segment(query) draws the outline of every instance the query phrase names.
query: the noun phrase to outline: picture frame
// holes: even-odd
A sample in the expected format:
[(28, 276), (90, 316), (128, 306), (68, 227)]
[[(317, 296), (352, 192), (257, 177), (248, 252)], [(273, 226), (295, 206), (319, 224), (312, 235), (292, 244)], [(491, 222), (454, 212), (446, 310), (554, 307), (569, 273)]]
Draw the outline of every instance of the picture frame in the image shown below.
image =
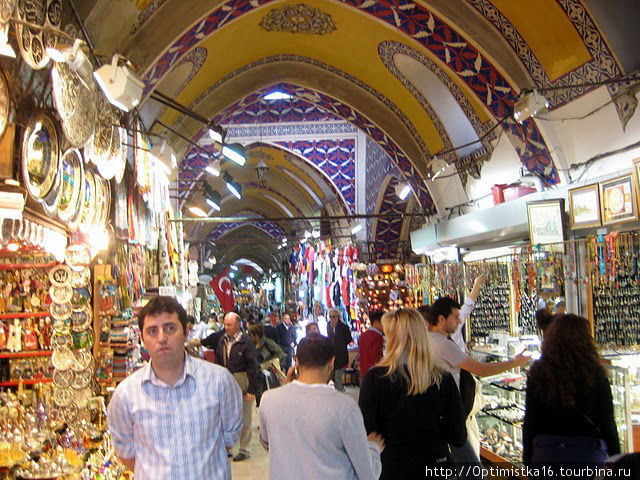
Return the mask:
[(634, 187), (633, 173), (629, 173), (600, 183), (600, 199), (602, 224), (607, 225), (632, 221), (636, 221), (638, 217), (638, 213), (636, 193), (637, 188)]
[(568, 195), (569, 201), (570, 223), (570, 228), (573, 230), (577, 229), (597, 227), (601, 226), (602, 222), (600, 203), (600, 195), (599, 184), (595, 184), (589, 185), (569, 190)]
[[(635, 198), (636, 196), (636, 204), (640, 210), (640, 157), (633, 160), (633, 169), (632, 173), (635, 191), (636, 193)], [(639, 213), (639, 219), (640, 217), (640, 211)]]
[(541, 245), (563, 243), (565, 238), (563, 218), (564, 210), (564, 199), (551, 199), (542, 201), (528, 202), (527, 205), (530, 239), (532, 245)]

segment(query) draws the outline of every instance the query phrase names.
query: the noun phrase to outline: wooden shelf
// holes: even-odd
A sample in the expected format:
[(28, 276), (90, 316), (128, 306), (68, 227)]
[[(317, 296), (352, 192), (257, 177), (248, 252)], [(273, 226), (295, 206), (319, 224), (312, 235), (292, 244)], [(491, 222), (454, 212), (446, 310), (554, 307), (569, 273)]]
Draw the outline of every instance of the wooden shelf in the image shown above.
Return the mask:
[[(50, 383), (53, 381), (52, 380), (48, 378), (45, 378), (41, 379), (36, 379), (22, 380), (23, 385), (33, 385), (39, 383)], [(0, 382), (0, 387), (10, 387), (17, 386), (19, 385), (19, 381), (7, 381), (5, 382)]]
[(0, 320), (3, 319), (30, 318), (28, 317), (45, 317), (50, 316), (50, 312), (23, 312), (19, 313), (0, 314)]
[(47, 356), (52, 356), (52, 350), (35, 350), (33, 351), (11, 352), (6, 352), (0, 353), (0, 359), (3, 359), (10, 358), (8, 359), (21, 358), (42, 357)]
[[(488, 462), (492, 464), (496, 464), (502, 467), (507, 469), (512, 467), (514, 472), (517, 471), (522, 471), (519, 467), (508, 460), (497, 454), (481, 446), (480, 449), (480, 457)], [(524, 480), (528, 480), (528, 478), (524, 476), (515, 476), (509, 478), (519, 478)]]
[(43, 263), (23, 264), (16, 264), (0, 263), (0, 270), (14, 270), (18, 269), (37, 268), (50, 268), (58, 264), (58, 262), (51, 262), (47, 263)]

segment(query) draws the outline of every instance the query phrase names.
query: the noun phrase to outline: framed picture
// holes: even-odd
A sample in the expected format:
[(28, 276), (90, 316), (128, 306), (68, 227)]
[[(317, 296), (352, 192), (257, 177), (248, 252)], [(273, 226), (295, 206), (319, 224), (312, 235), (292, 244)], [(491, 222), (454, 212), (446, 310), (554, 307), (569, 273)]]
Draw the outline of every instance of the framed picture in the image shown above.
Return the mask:
[(527, 203), (530, 239), (532, 245), (560, 243), (564, 242), (564, 232), (563, 223), (564, 203), (564, 199), (547, 200)]
[(569, 196), (570, 218), (571, 229), (587, 228), (600, 226), (602, 222), (601, 218), (599, 188), (598, 184), (591, 185), (569, 190)]
[(636, 220), (638, 216), (636, 196), (633, 182), (632, 173), (600, 183), (601, 216), (603, 225), (632, 221)]
[(636, 206), (640, 207), (640, 157), (633, 160), (633, 179), (634, 187), (636, 195), (635, 194), (636, 200)]

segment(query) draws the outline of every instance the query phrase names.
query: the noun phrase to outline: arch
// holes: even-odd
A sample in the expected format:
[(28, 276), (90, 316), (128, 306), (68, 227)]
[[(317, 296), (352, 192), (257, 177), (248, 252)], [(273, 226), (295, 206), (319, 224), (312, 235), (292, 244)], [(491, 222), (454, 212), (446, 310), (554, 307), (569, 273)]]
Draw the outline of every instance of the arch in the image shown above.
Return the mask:
[(381, 216), (375, 219), (373, 227), (374, 231), (375, 247), (376, 259), (396, 259), (398, 256), (398, 248), (404, 222), (404, 218), (402, 215), (406, 213), (409, 205), (409, 197), (404, 200), (400, 200), (395, 193), (395, 188), (399, 183), (397, 178), (389, 175), (383, 184), (386, 184), (380, 193), (379, 202), (377, 212), (382, 215), (397, 215), (397, 217), (386, 216), (386, 217)]

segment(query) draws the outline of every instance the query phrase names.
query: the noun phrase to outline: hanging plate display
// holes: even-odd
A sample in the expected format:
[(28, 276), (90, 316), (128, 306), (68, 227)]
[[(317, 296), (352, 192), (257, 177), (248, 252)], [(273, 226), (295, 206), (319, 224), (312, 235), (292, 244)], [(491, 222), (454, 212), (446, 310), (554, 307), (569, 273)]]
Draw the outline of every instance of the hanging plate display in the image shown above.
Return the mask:
[(114, 178), (119, 185), (122, 181), (126, 169), (127, 161), (127, 156), (128, 148), (127, 144), (128, 136), (126, 129), (122, 127), (118, 127), (120, 131), (119, 138), (120, 136), (120, 146), (116, 162)]
[(70, 387), (74, 377), (74, 373), (72, 369), (64, 370), (55, 369), (52, 375), (52, 380), (55, 386), (63, 388)]
[[(0, 71), (0, 138), (2, 137), (5, 131), (8, 122), (10, 110), (10, 99), (8, 87), (4, 73)], [(3, 6), (0, 4), (0, 19), (2, 16), (2, 10)]]
[(18, 0), (0, 0), (0, 23), (5, 24), (9, 22), (15, 9), (16, 4)]
[(105, 201), (105, 195), (104, 180), (100, 176), (96, 175), (94, 176), (95, 186), (95, 196), (96, 200), (94, 203), (94, 207), (95, 207), (92, 224), (98, 226), (98, 227), (102, 226), (102, 216), (103, 204)]
[(66, 222), (71, 219), (78, 209), (80, 201), (80, 196), (84, 173), (81, 154), (78, 149), (72, 148), (64, 152), (61, 159), (60, 180), (60, 195), (58, 207), (58, 215), (59, 219)]
[(95, 177), (93, 173), (89, 171), (85, 171), (84, 196), (82, 203), (82, 211), (78, 222), (80, 230), (85, 233), (89, 231), (91, 227), (94, 223), (96, 207), (96, 186)]
[(74, 353), (75, 360), (71, 367), (72, 370), (77, 371), (82, 371), (90, 368), (92, 364), (92, 360), (93, 358), (91, 352), (85, 349), (77, 350)]
[(90, 384), (92, 377), (93, 373), (91, 369), (84, 369), (86, 370), (78, 371), (74, 372), (74, 377), (72, 381), (71, 385), (73, 389), (80, 390), (86, 388)]
[(108, 219), (111, 200), (111, 194), (110, 183), (102, 178), (96, 177), (96, 199), (97, 197), (96, 206), (97, 209), (96, 214), (96, 219), (95, 224), (101, 227), (105, 226)]
[(54, 320), (52, 326), (54, 332), (62, 334), (69, 334), (70, 332), (70, 328), (71, 322), (69, 318), (68, 318), (64, 320)]
[(70, 68), (66, 62), (54, 63), (51, 72), (53, 96), (56, 108), (62, 120), (62, 129), (65, 136), (72, 145), (79, 148), (83, 147), (89, 140), (94, 132), (96, 121), (97, 109), (96, 105), (97, 89), (93, 81), (88, 87), (81, 81), (79, 76)]
[[(54, 367), (58, 370), (69, 370), (75, 359), (73, 352), (65, 344), (65, 347), (54, 350), (52, 357), (52, 363)], [(68, 337), (68, 334), (63, 337)], [(59, 336), (62, 337), (62, 335)]]
[(60, 197), (61, 173), (60, 166), (59, 166), (53, 186), (48, 194), (44, 198), (42, 202), (43, 208), (46, 214), (50, 217), (55, 217), (57, 213)]
[[(109, 154), (106, 159), (106, 160), (98, 164), (98, 171), (103, 178), (109, 180), (115, 176), (117, 166), (118, 158), (120, 154), (122, 140), (120, 136), (121, 134), (120, 127), (115, 125), (117, 118), (113, 114), (112, 119), (113, 123), (111, 129), (111, 140), (109, 150)], [(108, 120), (111, 116), (107, 115), (105, 120)]]
[(67, 246), (65, 253), (65, 261), (73, 271), (78, 272), (82, 271), (90, 264), (91, 258), (90, 252), (86, 245), (79, 243), (75, 243)]
[(25, 131), (22, 147), (22, 171), (25, 184), (30, 195), (40, 201), (49, 193), (54, 185), (58, 171), (60, 157), (58, 136), (56, 127), (52, 119), (41, 111), (32, 117)]
[(85, 161), (100, 166), (104, 162), (108, 162), (111, 151), (112, 131), (112, 116), (110, 115), (111, 109), (109, 104), (103, 96), (99, 96), (97, 102), (97, 108), (100, 113), (99, 118), (100, 121), (95, 123), (95, 129), (93, 134), (85, 146)]
[(81, 332), (91, 327), (92, 319), (91, 311), (87, 305), (83, 308), (78, 310), (74, 310), (71, 315), (71, 330), (74, 332)]
[(71, 301), (71, 305), (74, 310), (78, 310), (82, 309), (90, 303), (91, 295), (89, 288), (85, 287), (73, 289), (73, 293)]
[(60, 407), (64, 407), (69, 406), (72, 402), (75, 395), (73, 390), (68, 388), (63, 388), (58, 386), (54, 386), (53, 393), (53, 399), (55, 404)]
[(49, 294), (53, 302), (57, 303), (62, 304), (70, 302), (73, 296), (73, 290), (70, 285), (58, 286), (52, 285), (49, 290)]
[(90, 272), (89, 268), (84, 268), (79, 271), (72, 271), (71, 278), (71, 284), (74, 289), (82, 288), (89, 284), (90, 278)]
[(28, 65), (36, 70), (44, 68), (49, 62), (49, 58), (46, 52), (46, 48), (55, 46), (56, 40), (54, 33), (44, 29), (61, 28), (62, 10), (61, 0), (20, 0), (17, 9), (19, 19), (46, 28), (42, 29), (30, 28), (19, 23), (15, 23), (17, 42), (23, 58)]
[(76, 349), (91, 348), (93, 345), (93, 333), (92, 329), (88, 329), (81, 332), (73, 332), (72, 335), (73, 340), (73, 344)]
[(53, 319), (57, 321), (62, 321), (67, 320), (71, 316), (72, 310), (71, 305), (67, 303), (58, 303), (52, 302), (50, 305), (50, 313)]
[(68, 266), (64, 265), (57, 265), (49, 270), (49, 279), (52, 285), (59, 286), (67, 286), (70, 282), (71, 274), (71, 270)]

